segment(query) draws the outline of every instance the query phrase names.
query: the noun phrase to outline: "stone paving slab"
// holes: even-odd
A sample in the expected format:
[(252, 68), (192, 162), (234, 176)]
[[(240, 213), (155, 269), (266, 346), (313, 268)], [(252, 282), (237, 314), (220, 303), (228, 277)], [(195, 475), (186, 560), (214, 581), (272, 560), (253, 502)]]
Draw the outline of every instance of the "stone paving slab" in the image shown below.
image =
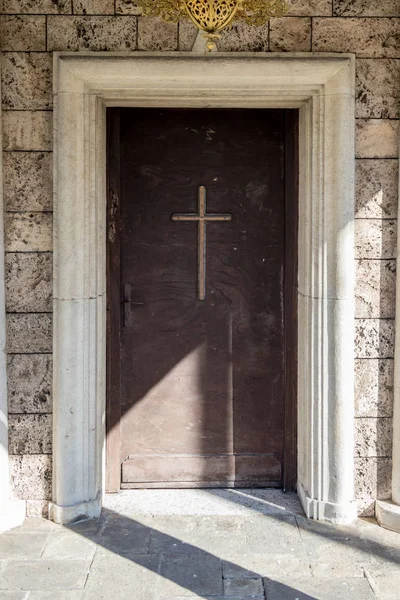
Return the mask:
[[(284, 512), (279, 506), (279, 492), (257, 494), (251, 490), (244, 494), (245, 507), (239, 505), (240, 494), (219, 493), (215, 496), (216, 510), (212, 515), (212, 502), (203, 489), (200, 496), (202, 509), (196, 515), (194, 503), (195, 493), (189, 493), (189, 505), (185, 507), (186, 490), (166, 495), (167, 505), (162, 507), (163, 494), (158, 489), (153, 505), (147, 493), (147, 508), (143, 503), (135, 514), (134, 506), (119, 513), (107, 507), (99, 520), (82, 521), (64, 528), (42, 519), (29, 519), (20, 527), (0, 537), (0, 600), (251, 600), (400, 600), (400, 536), (381, 528), (372, 520), (359, 520), (354, 527), (340, 527), (309, 521), (296, 512), (289, 513), (287, 508), (291, 501), (284, 495)], [(230, 508), (227, 498), (234, 498)], [(172, 499), (178, 502), (173, 508)]]
[(84, 592), (81, 590), (74, 590), (72, 591), (57, 591), (56, 599), (54, 593), (55, 592), (43, 591), (31, 591), (28, 600), (82, 600)]
[(160, 557), (156, 555), (139, 554), (126, 557), (99, 548), (93, 561), (85, 588), (84, 600), (123, 600), (127, 599), (132, 600), (155, 600), (155, 590), (158, 579), (160, 579), (159, 572)]
[(40, 559), (38, 560), (27, 560), (23, 561), (13, 560), (8, 561), (0, 576), (0, 590), (10, 590), (17, 588), (24, 590), (67, 590), (80, 589), (84, 587), (90, 566), (90, 561), (68, 560), (48, 560)]
[(48, 537), (48, 532), (46, 531), (43, 533), (21, 533), (17, 534), (11, 533), (7, 533), (0, 536), (0, 559), (21, 559), (39, 558), (43, 553)]
[(292, 578), (288, 578), (287, 582), (276, 581), (265, 579), (264, 583), (266, 595), (266, 600), (370, 600), (374, 600), (374, 595), (366, 579), (362, 578), (337, 579), (333, 580), (323, 578), (307, 577), (298, 579)]
[(216, 556), (204, 553), (200, 558), (198, 554), (193, 555), (171, 556), (161, 556), (160, 573), (162, 579), (158, 580), (157, 591), (158, 596), (169, 594), (170, 596), (177, 595), (184, 595), (191, 596), (196, 594), (223, 595), (222, 567), (221, 560)]
[(89, 560), (93, 559), (96, 549), (96, 543), (87, 539), (75, 532), (66, 530), (51, 533), (48, 537), (47, 543), (42, 556), (49, 559), (72, 559)]

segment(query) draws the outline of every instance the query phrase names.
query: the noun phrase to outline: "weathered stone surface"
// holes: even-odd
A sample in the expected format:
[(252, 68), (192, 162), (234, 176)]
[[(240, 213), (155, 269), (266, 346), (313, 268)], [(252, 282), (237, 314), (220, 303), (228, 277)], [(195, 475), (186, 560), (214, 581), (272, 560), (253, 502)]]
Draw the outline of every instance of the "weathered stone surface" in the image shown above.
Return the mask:
[(394, 361), (390, 359), (370, 359), (366, 360), (358, 359), (355, 362), (355, 411), (356, 417), (392, 417), (393, 413), (393, 396), (394, 374)]
[(357, 56), (378, 58), (382, 57), (395, 58), (400, 57), (400, 23), (399, 19), (365, 18), (314, 18), (313, 23), (313, 50), (319, 52), (354, 52)]
[(268, 25), (257, 27), (248, 26), (244, 23), (235, 23), (233, 26), (221, 32), (221, 36), (217, 41), (217, 47), (220, 52), (259, 51), (268, 51), (268, 39), (269, 35), (268, 30)]
[(190, 52), (192, 49), (199, 31), (197, 27), (192, 23), (186, 20), (182, 20), (179, 22), (178, 35), (178, 49), (181, 51), (186, 51)]
[(6, 307), (8, 312), (52, 312), (52, 254), (48, 253), (13, 253), (5, 256), (6, 301)]
[(31, 110), (37, 110), (52, 108), (52, 58), (51, 54), (43, 52), (28, 53), (14, 52), (9, 52), (2, 55), (2, 104), (4, 109)]
[(2, 113), (3, 127), (3, 148), (7, 151), (30, 151), (51, 150), (53, 145), (52, 132), (52, 119), (53, 115), (51, 111), (7, 111)]
[(114, 14), (114, 0), (74, 0), (73, 6), (73, 10), (74, 14), (79, 14), (112, 15)]
[(0, 536), (0, 560), (20, 560), (36, 558), (40, 558), (41, 555), (45, 547), (48, 536), (48, 532), (44, 531), (38, 531), (29, 533), (19, 532), (17, 536), (14, 532), (5, 533)]
[(38, 51), (46, 49), (46, 18), (43, 16), (8, 16), (4, 15), (0, 17), (0, 50), (13, 51)]
[(166, 598), (174, 598), (175, 594), (169, 594), (169, 589), (162, 587), (169, 582), (168, 577), (149, 577), (149, 573), (159, 573), (160, 561), (160, 556), (154, 555), (136, 555), (135, 560), (132, 561), (113, 553), (108, 553), (98, 549), (92, 564), (85, 588), (87, 600), (105, 600), (113, 596), (115, 589), (119, 590), (120, 598), (132, 598), (132, 581), (134, 581), (134, 600), (155, 600), (155, 598), (162, 598), (161, 593), (155, 596), (155, 585), (160, 580), (160, 590)]
[(396, 272), (396, 261), (392, 260), (356, 260), (356, 288), (355, 297), (356, 309), (355, 313), (357, 318), (395, 318), (395, 312)]
[(231, 597), (237, 596), (238, 597), (244, 596), (248, 596), (252, 598), (257, 597), (264, 598), (263, 583), (261, 578), (257, 579), (244, 578), (242, 579), (224, 579), (223, 583), (224, 585), (224, 595)]
[(387, 16), (396, 17), (400, 16), (400, 12), (398, 0), (381, 0), (377, 1), (365, 0), (333, 0), (334, 15), (339, 16)]
[(8, 404), (10, 414), (19, 413), (50, 413), (52, 410), (52, 359), (51, 355), (43, 354), (14, 354), (7, 357)]
[(399, 154), (399, 147), (398, 143), (399, 135), (399, 121), (382, 119), (356, 119), (356, 154), (357, 158), (397, 158)]
[(292, 577), (285, 580), (265, 579), (264, 584), (268, 600), (310, 600), (320, 598), (326, 600), (337, 600), (340, 598), (346, 598), (346, 600), (374, 600), (374, 596), (368, 583), (365, 578), (358, 577), (345, 579), (339, 577), (332, 579), (313, 577), (305, 577), (297, 578)]
[(7, 252), (46, 252), (52, 250), (52, 213), (7, 213), (5, 220), (5, 247)]
[(400, 104), (398, 100), (398, 83), (400, 79), (400, 61), (393, 59), (359, 59), (356, 64), (356, 118), (389, 118), (394, 119), (400, 117)]
[(364, 219), (356, 219), (355, 224), (355, 257), (361, 259), (387, 259), (396, 258), (397, 221), (391, 220)]
[(23, 561), (9, 561), (0, 576), (0, 589), (7, 589), (12, 588), (14, 582), (18, 579), (20, 588), (24, 590), (53, 590), (56, 598), (60, 598), (58, 590), (68, 590), (83, 589), (90, 566), (90, 561), (68, 560), (61, 561), (57, 560), (44, 560), (38, 561), (29, 560)]
[(52, 316), (47, 313), (33, 313), (29, 314), (11, 314), (7, 315), (7, 351), (10, 353), (34, 353), (51, 352), (52, 348)]
[(10, 456), (10, 473), (14, 491), (17, 496), (22, 499), (42, 500), (51, 498), (51, 480), (52, 464), (51, 455), (37, 455), (13, 456)]
[(395, 327), (394, 320), (390, 319), (356, 319), (355, 326), (355, 354), (356, 358), (393, 358), (394, 352), (394, 341)]
[(133, 0), (116, 0), (116, 14), (122, 14), (141, 15), (142, 11)]
[[(49, 514), (48, 505), (48, 500), (34, 500), (26, 499), (26, 516), (29, 518), (48, 518), (48, 512)], [(56, 599), (61, 600), (60, 596), (58, 594)], [(30, 598), (33, 597), (31, 592)], [(39, 598), (42, 600), (42, 597)]]
[(172, 51), (177, 49), (178, 43), (178, 25), (171, 23), (167, 23), (158, 18), (142, 17), (138, 21), (138, 49), (152, 51), (161, 50), (166, 51), (170, 50)]
[(72, 9), (71, 6), (71, 0), (1, 0), (0, 7), (3, 13), (26, 14), (63, 14), (70, 13)]
[(371, 572), (367, 569), (366, 577), (375, 595), (378, 600), (395, 600), (398, 595), (398, 591), (400, 588), (400, 573), (396, 568), (396, 564), (394, 560), (391, 571), (389, 568), (386, 572)]
[(392, 453), (392, 418), (355, 418), (355, 456), (362, 458), (365, 457), (391, 457)]
[(48, 16), (47, 37), (49, 50), (70, 50), (75, 51), (80, 50), (101, 51), (134, 50), (136, 46), (136, 18), (126, 17), (93, 16), (89, 17), (69, 16)]
[(287, 14), (295, 16), (327, 16), (332, 15), (332, 0), (287, 0)]
[(9, 415), (9, 453), (13, 455), (22, 455), (27, 454), (31, 455), (38, 454), (51, 454), (52, 448), (52, 414), (38, 414), (14, 415)]
[(356, 218), (397, 218), (398, 191), (399, 185), (399, 171), (398, 160), (394, 159), (379, 159), (373, 160), (369, 159), (359, 160), (356, 161)]
[(277, 51), (294, 52), (311, 51), (311, 18), (289, 17), (283, 17), (270, 20), (270, 50), (274, 52)]
[(43, 558), (63, 560), (68, 559), (92, 559), (96, 549), (96, 545), (94, 541), (86, 538), (82, 535), (68, 529), (53, 531), (50, 535), (43, 553)]
[(359, 458), (355, 457), (355, 486), (356, 498), (365, 500), (372, 499), (387, 499), (391, 497), (391, 474), (392, 464), (390, 458)]
[(8, 253), (5, 257), (6, 299), (8, 312), (52, 312), (52, 254), (48, 253)]
[(7, 211), (48, 211), (52, 209), (52, 195), (53, 191), (52, 187), (53, 183), (52, 178), (52, 153), (46, 152), (6, 152), (3, 157), (4, 189), (4, 197), (5, 207)]

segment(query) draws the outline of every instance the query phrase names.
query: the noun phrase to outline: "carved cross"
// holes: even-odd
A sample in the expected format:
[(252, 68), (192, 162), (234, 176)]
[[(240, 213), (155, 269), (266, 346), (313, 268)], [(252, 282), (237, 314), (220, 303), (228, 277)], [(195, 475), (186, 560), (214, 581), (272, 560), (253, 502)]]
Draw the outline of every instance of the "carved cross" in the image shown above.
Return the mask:
[(206, 214), (206, 190), (205, 186), (200, 186), (198, 190), (198, 214), (194, 213), (185, 214), (187, 213), (172, 214), (172, 221), (198, 221), (198, 296), (199, 300), (204, 300), (206, 293), (206, 221), (231, 221), (233, 215), (227, 214)]

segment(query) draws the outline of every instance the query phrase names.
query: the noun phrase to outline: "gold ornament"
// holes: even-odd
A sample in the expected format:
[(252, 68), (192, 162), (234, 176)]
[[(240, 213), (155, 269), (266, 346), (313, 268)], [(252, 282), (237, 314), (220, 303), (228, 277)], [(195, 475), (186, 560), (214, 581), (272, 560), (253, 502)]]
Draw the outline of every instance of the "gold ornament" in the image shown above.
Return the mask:
[(269, 18), (282, 16), (286, 10), (285, 0), (137, 0), (137, 4), (143, 11), (143, 16), (156, 16), (167, 22), (177, 22), (183, 18), (188, 18), (202, 31), (207, 39), (207, 47), (210, 52), (215, 46), (215, 39), (219, 37), (221, 30), (238, 21), (243, 21), (249, 25), (260, 26), (268, 22)]

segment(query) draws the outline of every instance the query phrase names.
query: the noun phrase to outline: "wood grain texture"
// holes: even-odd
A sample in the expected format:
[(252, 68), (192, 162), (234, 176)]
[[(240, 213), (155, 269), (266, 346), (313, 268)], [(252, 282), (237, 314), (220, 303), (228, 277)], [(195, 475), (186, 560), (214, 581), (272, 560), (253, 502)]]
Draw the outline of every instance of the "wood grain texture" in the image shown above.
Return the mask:
[[(121, 448), (119, 458), (123, 474), (123, 487), (166, 485), (281, 485), (284, 457), (293, 458), (285, 446), (285, 431), (291, 428), (285, 409), (286, 376), (285, 371), (285, 319), (292, 319), (284, 302), (285, 288), (292, 289), (292, 283), (285, 285), (285, 240), (288, 194), (285, 184), (285, 147), (288, 124), (285, 111), (120, 109), (121, 127), (121, 283), (124, 288), (124, 326), (121, 332), (121, 398), (109, 398), (109, 402), (120, 403)], [(232, 221), (207, 223), (206, 300), (197, 300), (197, 222), (173, 222), (172, 213), (196, 213), (198, 186), (207, 186), (207, 212), (232, 214)]]

